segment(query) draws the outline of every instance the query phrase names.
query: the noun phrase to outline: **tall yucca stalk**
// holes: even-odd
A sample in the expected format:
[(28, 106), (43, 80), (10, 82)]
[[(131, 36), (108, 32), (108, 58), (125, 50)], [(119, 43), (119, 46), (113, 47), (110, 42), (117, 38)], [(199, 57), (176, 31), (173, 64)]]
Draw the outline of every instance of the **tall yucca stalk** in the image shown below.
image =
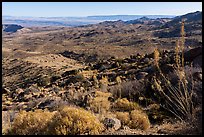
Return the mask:
[[(192, 116), (193, 105), (192, 100), (192, 92), (193, 90), (188, 89), (187, 82), (185, 75), (184, 66), (184, 49), (185, 37), (184, 24), (184, 20), (182, 20), (181, 31), (181, 35), (180, 40), (177, 41), (175, 49), (175, 57), (176, 67), (174, 67), (174, 71), (175, 71), (178, 78), (178, 86), (174, 85), (170, 82), (169, 78), (164, 75), (159, 66), (159, 52), (156, 48), (155, 50), (154, 53), (154, 58), (156, 67), (157, 67), (161, 77), (162, 81), (162, 82), (158, 79), (155, 77), (153, 77), (153, 84), (155, 88), (158, 92), (165, 100), (166, 105), (162, 107), (164, 107), (171, 112), (178, 118), (181, 120), (190, 119)], [(164, 89), (163, 87), (164, 87), (168, 90), (168, 94)], [(161, 86), (162, 83), (165, 86)], [(180, 57), (180, 53), (182, 54)]]
[(184, 19), (182, 19), (181, 28), (181, 41), (180, 39), (181, 43), (181, 47), (180, 45), (182, 53), (182, 59), (181, 57), (182, 61), (182, 65), (181, 63), (182, 67), (184, 67), (184, 50), (185, 40), (185, 36), (184, 23)]

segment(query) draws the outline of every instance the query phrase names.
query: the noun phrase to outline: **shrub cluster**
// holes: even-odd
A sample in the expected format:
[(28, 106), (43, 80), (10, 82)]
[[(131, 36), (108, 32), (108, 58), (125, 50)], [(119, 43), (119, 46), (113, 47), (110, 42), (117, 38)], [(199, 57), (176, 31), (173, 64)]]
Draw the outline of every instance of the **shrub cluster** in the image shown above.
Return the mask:
[(98, 134), (103, 130), (103, 126), (96, 117), (92, 113), (81, 108), (69, 107), (65, 107), (61, 109), (57, 112), (53, 118), (51, 123), (48, 124), (49, 131), (48, 133), (52, 135), (71, 135), (90, 134)]
[(52, 112), (42, 110), (38, 109), (33, 112), (32, 111), (28, 112), (24, 111), (20, 111), (19, 113), (14, 120), (13, 124), (11, 125), (11, 129), (8, 133), (8, 134), (13, 135), (44, 135), (46, 134), (46, 130), (48, 122), (50, 122), (54, 115), (54, 113)]
[(95, 97), (89, 100), (89, 105), (91, 110), (96, 113), (104, 113), (108, 111), (110, 107), (110, 103), (108, 99), (111, 95), (111, 93), (102, 92), (100, 91), (96, 91), (95, 93)]
[(141, 107), (135, 102), (131, 102), (126, 99), (128, 98), (123, 98), (121, 99), (117, 99), (113, 105), (113, 108), (120, 111), (130, 111), (135, 109), (139, 109)]
[(95, 115), (90, 112), (80, 108), (72, 107), (65, 106), (65, 107), (59, 109), (59, 111), (51, 112), (50, 112), (46, 110), (37, 110), (33, 112), (32, 111), (28, 112), (24, 111), (19, 112), (18, 116), (15, 119), (8, 134), (11, 135), (67, 135), (88, 134), (99, 134), (102, 130), (103, 132), (103, 126), (95, 116)]
[(129, 113), (130, 112), (116, 112), (116, 117), (120, 120), (121, 120), (122, 125), (126, 125), (131, 128), (134, 129), (140, 129), (145, 130), (149, 128), (150, 126), (150, 122), (148, 118), (147, 114), (140, 110), (133, 110)]

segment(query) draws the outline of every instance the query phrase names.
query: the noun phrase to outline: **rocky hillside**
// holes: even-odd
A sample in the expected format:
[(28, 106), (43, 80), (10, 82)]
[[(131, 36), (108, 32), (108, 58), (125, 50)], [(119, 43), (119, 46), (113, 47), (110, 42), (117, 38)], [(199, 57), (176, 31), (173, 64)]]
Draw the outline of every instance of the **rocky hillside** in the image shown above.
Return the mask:
[[(179, 132), (176, 128), (172, 126), (174, 132), (165, 129), (161, 123), (164, 121), (172, 121), (173, 115), (159, 106), (159, 101), (155, 95), (156, 93), (152, 85), (154, 75), (155, 76), (160, 74), (154, 64), (154, 53), (143, 55), (137, 54), (137, 55), (122, 59), (115, 59), (114, 57), (103, 60), (87, 62), (87, 66), (83, 66), (68, 58), (78, 59), (79, 55), (72, 52), (65, 52), (61, 55), (52, 55), (29, 57), (22, 60), (16, 59), (11, 59), (3, 60), (3, 87), (2, 108), (4, 112), (14, 113), (9, 115), (17, 115), (19, 110), (25, 110), (29, 112), (39, 109), (47, 109), (51, 112), (55, 111), (62, 105), (68, 104), (74, 106), (83, 108), (86, 110), (90, 110), (97, 115), (101, 113), (98, 109), (99, 106), (111, 116), (107, 117), (105, 114), (101, 122), (106, 119), (109, 120), (103, 124), (110, 128), (115, 132), (109, 132), (109, 130), (105, 130), (102, 134), (173, 134), (184, 132), (190, 134), (188, 131), (187, 126), (183, 125), (183, 129)], [(113, 116), (112, 112), (122, 113), (126, 113), (136, 108), (124, 108), (118, 104), (118, 109), (113, 106), (117, 104), (118, 98), (123, 98), (124, 101), (128, 103), (128, 100), (138, 103), (143, 111), (147, 114), (151, 124), (157, 124), (161, 126), (162, 132), (153, 126), (148, 130), (143, 131), (133, 130), (136, 127), (129, 125), (121, 124), (123, 119)], [(190, 77), (188, 64), (192, 62), (194, 67), (192, 72), (195, 85), (195, 95), (193, 95), (196, 101), (197, 105), (201, 103), (202, 98), (201, 94), (202, 76), (202, 72), (200, 68), (201, 64), (197, 61), (197, 57), (202, 56), (202, 52), (196, 52), (197, 50), (201, 51), (202, 48), (198, 48), (187, 51), (189, 52), (185, 54), (185, 74)], [(159, 62), (162, 71), (165, 75), (169, 75), (171, 82), (175, 82), (174, 71), (175, 65), (175, 59), (174, 61), (175, 51), (160, 51), (160, 58), (163, 58)], [(105, 99), (101, 102), (107, 104), (101, 104), (100, 99)], [(199, 134), (193, 130), (192, 133)], [(126, 111), (121, 111), (122, 108)], [(84, 60), (88, 60), (85, 57)], [(108, 125), (113, 124), (113, 126)]]
[(178, 37), (180, 36), (180, 25), (179, 25), (183, 18), (185, 21), (185, 26), (186, 36), (193, 36), (202, 35), (202, 12), (196, 11), (198, 12), (190, 13), (180, 16), (178, 16), (174, 18), (170, 21), (165, 24), (159, 28), (157, 32), (154, 33), (154, 35), (161, 38)]
[(163, 25), (172, 20), (171, 18), (160, 18), (152, 19), (145, 17), (143, 17), (136, 20), (132, 20), (124, 22), (127, 24), (141, 24), (152, 25), (159, 26)]

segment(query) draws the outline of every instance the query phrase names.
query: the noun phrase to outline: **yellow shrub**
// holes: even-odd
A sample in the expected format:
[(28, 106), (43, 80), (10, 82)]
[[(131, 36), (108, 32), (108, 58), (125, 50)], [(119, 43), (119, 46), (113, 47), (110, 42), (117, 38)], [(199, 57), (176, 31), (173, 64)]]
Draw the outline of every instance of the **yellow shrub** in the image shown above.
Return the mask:
[(130, 119), (129, 112), (116, 112), (116, 118), (120, 120), (123, 125), (127, 125), (129, 123)]
[(140, 129), (145, 130), (149, 128), (150, 126), (150, 124), (147, 114), (143, 112), (140, 110), (133, 110), (132, 112), (131, 110), (130, 117), (130, 122), (128, 124), (129, 127), (135, 129), (139, 128)]
[(130, 111), (135, 109), (139, 109), (140, 108), (138, 104), (137, 103), (128, 101), (126, 98), (122, 98), (122, 99), (115, 100), (117, 101), (115, 102), (113, 107), (118, 110), (121, 111)]
[(110, 102), (108, 100), (108, 96), (109, 98), (112, 94), (110, 93), (98, 91), (96, 91), (95, 94), (95, 98), (90, 99), (89, 102), (90, 108), (93, 112), (98, 113), (103, 113), (108, 111), (110, 107)]
[(93, 112), (98, 113), (103, 113), (109, 110), (110, 106), (110, 101), (109, 103), (108, 98), (102, 97), (95, 97), (97, 98), (93, 98), (89, 103), (90, 103), (90, 108)]
[(33, 112), (32, 111), (28, 112), (24, 111), (19, 112), (19, 113), (16, 118), (15, 118), (13, 123), (11, 127), (11, 129), (8, 134), (15, 135), (41, 135), (46, 134), (47, 123), (51, 120), (54, 114), (55, 113), (41, 110), (37, 110)]
[(106, 77), (102, 77), (102, 78), (99, 82), (99, 86), (102, 91), (107, 91), (107, 89), (109, 82), (107, 77), (105, 76)]
[(102, 80), (101, 78), (100, 82), (106, 85), (108, 85), (109, 82), (107, 77), (106, 76), (102, 76)]
[(58, 113), (54, 116), (52, 121), (49, 125), (48, 123), (48, 129), (49, 129), (48, 133), (54, 135), (67, 135), (92, 134), (98, 134), (103, 130), (103, 126), (95, 116), (90, 112), (80, 108), (70, 107), (65, 107), (61, 109), (60, 109)]
[(113, 95), (110, 93), (98, 91), (96, 91), (95, 94), (97, 97), (104, 97), (108, 98), (109, 97)]

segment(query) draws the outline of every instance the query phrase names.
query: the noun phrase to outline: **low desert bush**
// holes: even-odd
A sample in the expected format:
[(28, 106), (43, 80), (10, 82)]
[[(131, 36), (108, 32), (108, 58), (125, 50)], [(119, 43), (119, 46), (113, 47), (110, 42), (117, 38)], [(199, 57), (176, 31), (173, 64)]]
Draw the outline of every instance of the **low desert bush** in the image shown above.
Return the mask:
[(148, 129), (150, 126), (150, 122), (146, 113), (145, 113), (140, 110), (134, 110), (130, 112), (130, 120), (128, 124), (129, 127), (135, 129), (139, 129), (137, 128), (144, 130)]
[(117, 118), (121, 121), (122, 125), (126, 125), (131, 128), (134, 129), (140, 129), (145, 130), (149, 128), (150, 126), (150, 122), (148, 118), (148, 115), (144, 112), (141, 110), (133, 110), (130, 112), (116, 112), (115, 115), (116, 113), (116, 118)]
[(107, 77), (105, 76), (104, 78), (102, 75), (102, 78), (99, 82), (99, 84), (100, 90), (106, 92), (107, 90), (107, 89), (109, 82)]
[(103, 130), (103, 126), (95, 116), (95, 115), (90, 112), (85, 110), (81, 108), (69, 107), (63, 107), (55, 114), (52, 120), (48, 125), (48, 134), (55, 135), (70, 135), (89, 134), (98, 134)]
[(116, 112), (115, 115), (116, 113), (116, 118), (120, 120), (122, 124), (123, 125), (127, 125), (129, 123), (130, 119), (129, 112)]
[(112, 94), (107, 92), (96, 91), (95, 94), (96, 97), (104, 97), (108, 98), (108, 97), (112, 96)]
[(110, 103), (108, 99), (111, 95), (111, 93), (102, 92), (100, 91), (96, 91), (95, 93), (95, 97), (89, 100), (89, 103), (88, 101), (91, 110), (96, 113), (103, 113), (103, 114), (108, 111), (110, 107)]
[(128, 100), (126, 99), (128, 98), (121, 98), (123, 99), (118, 99), (114, 102), (113, 107), (115, 109), (121, 111), (130, 111), (136, 109), (140, 109), (140, 106), (135, 102), (131, 102)]
[(28, 112), (24, 111), (20, 111), (19, 113), (14, 120), (13, 124), (11, 126), (11, 130), (7, 133), (10, 135), (45, 135), (46, 133), (47, 123), (50, 122), (54, 114), (53, 112), (45, 111), (41, 110), (37, 110), (33, 112), (32, 111)]
[(103, 113), (109, 110), (110, 106), (110, 101), (109, 103), (108, 98), (102, 97), (97, 97), (93, 98), (89, 103), (90, 103), (90, 108), (93, 112), (98, 113)]
[(118, 85), (112, 86), (114, 87), (109, 88), (109, 90), (113, 95), (116, 98), (126, 98), (134, 100), (136, 100), (141, 96), (142, 96), (143, 93), (145, 93), (146, 89), (144, 81), (140, 80), (133, 80), (135, 81), (130, 81), (121, 83)]
[(43, 86), (41, 87), (46, 86), (50, 84), (50, 77), (46, 75), (42, 76), (41, 76), (38, 81), (38, 83), (37, 81), (38, 86)]
[(74, 79), (76, 82), (80, 81), (84, 81), (85, 79), (84, 75), (80, 73), (78, 74), (74, 77)]

